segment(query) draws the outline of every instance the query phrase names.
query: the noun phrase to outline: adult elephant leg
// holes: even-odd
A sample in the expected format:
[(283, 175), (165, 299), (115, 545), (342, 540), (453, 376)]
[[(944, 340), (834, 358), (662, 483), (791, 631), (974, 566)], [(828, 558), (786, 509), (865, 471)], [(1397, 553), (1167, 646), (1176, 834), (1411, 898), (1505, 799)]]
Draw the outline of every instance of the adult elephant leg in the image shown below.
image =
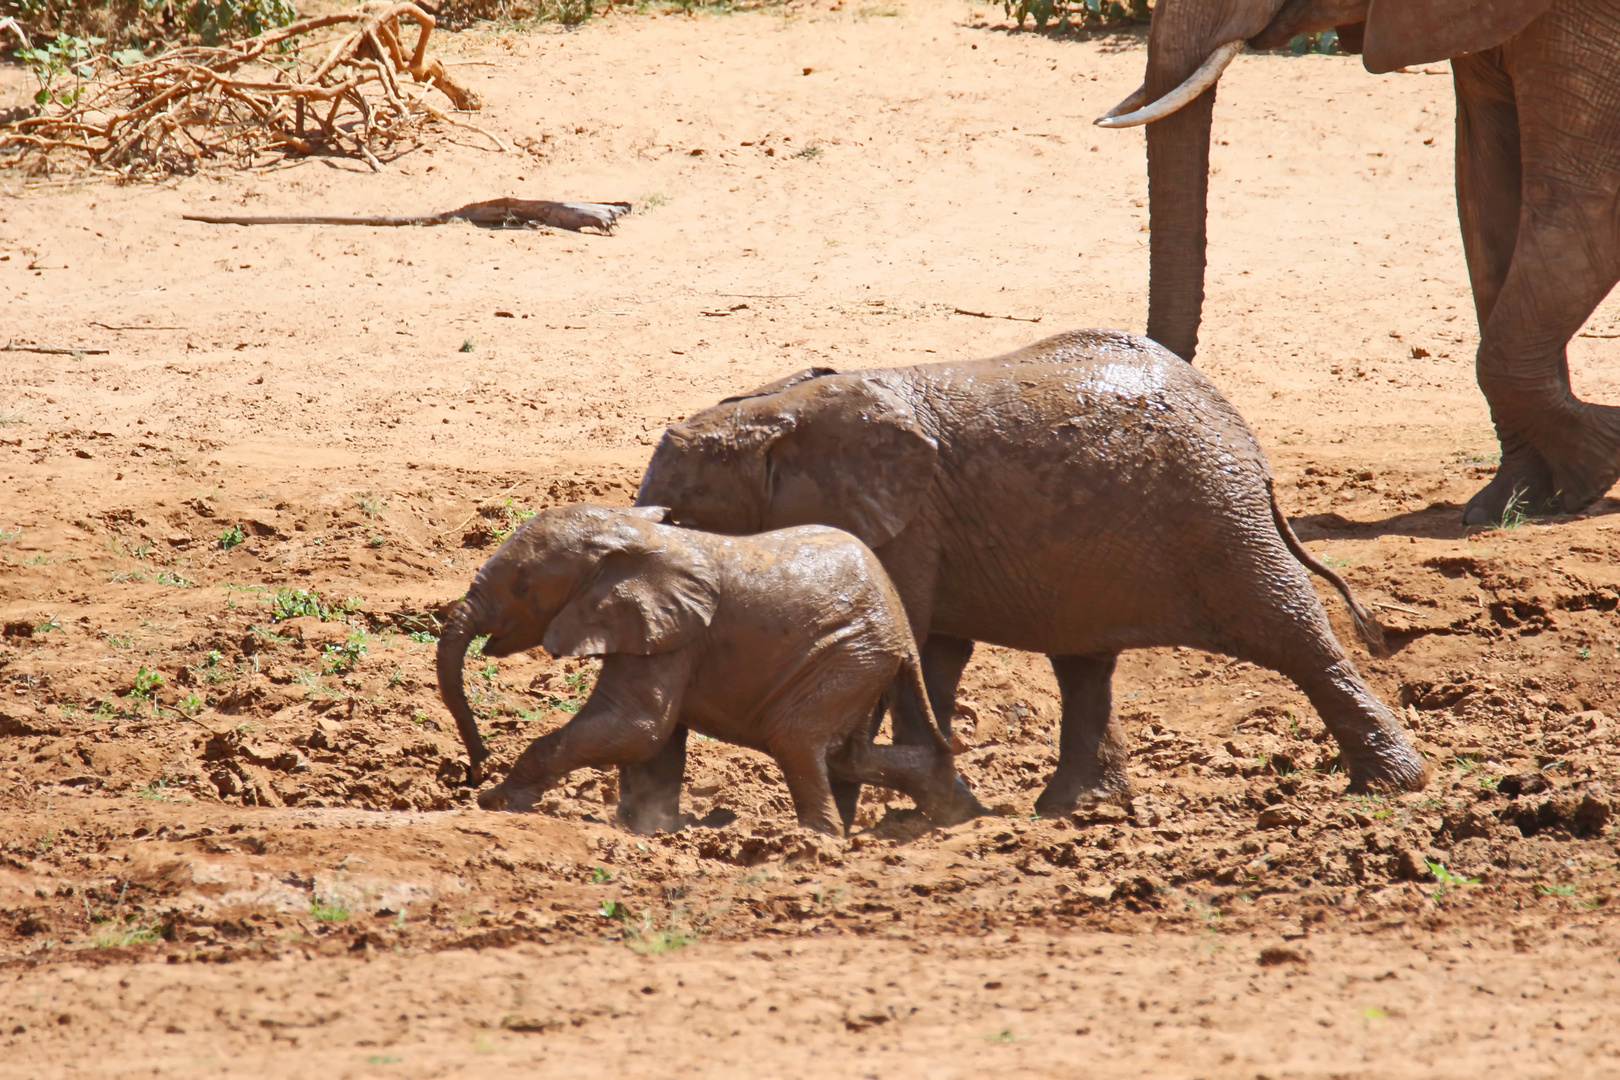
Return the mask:
[(1130, 786), (1125, 767), (1127, 758), (1123, 736), (1111, 713), (1111, 682), (1118, 654), (1064, 655), (1050, 657), (1060, 690), (1062, 706), (1058, 768), (1035, 804), (1036, 812), (1046, 817), (1071, 811), (1083, 801), (1124, 801), (1129, 798)]
[[(1578, 4), (1558, 6), (1501, 49), (1501, 69), (1512, 76), (1518, 124), (1521, 211), (1510, 267), (1482, 329), (1476, 369), (1498, 430), (1513, 438), (1504, 438), (1504, 463), (1510, 473), (1470, 500), (1467, 521), (1498, 520), (1511, 501), (1514, 479), (1520, 480), (1521, 502), (1529, 512), (1574, 512), (1604, 494), (1620, 475), (1620, 408), (1580, 401), (1571, 388), (1567, 356), (1568, 342), (1620, 278), (1620, 72), (1615, 68), (1612, 17)], [(1545, 480), (1531, 471), (1514, 478), (1525, 459), (1516, 439), (1534, 449), (1547, 466)]]
[[(1508, 275), (1517, 241), (1521, 209), (1521, 174), (1519, 116), (1511, 78), (1502, 66), (1502, 49), (1496, 48), (1452, 61), (1457, 105), (1456, 128), (1456, 188), (1460, 225), (1480, 328), (1488, 323)], [(1551, 468), (1537, 450), (1516, 431), (1498, 422), (1497, 433), (1502, 450), (1495, 478), (1471, 499), (1463, 514), (1466, 524), (1485, 524), (1501, 520), (1515, 501), (1528, 509), (1530, 499), (1550, 500), (1554, 487)]]
[(661, 831), (674, 832), (683, 826), (680, 803), (685, 771), (688, 728), (678, 724), (666, 743), (648, 760), (619, 766), (619, 799), (616, 816), (620, 823), (633, 832), (645, 834)]

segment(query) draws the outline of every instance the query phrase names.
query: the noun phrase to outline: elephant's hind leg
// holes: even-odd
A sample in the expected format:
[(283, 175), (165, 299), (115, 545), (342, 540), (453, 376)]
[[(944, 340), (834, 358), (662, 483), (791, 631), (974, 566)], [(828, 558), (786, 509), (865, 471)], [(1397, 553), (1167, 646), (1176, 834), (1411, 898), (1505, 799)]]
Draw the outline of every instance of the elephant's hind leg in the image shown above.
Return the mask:
[(1035, 810), (1044, 817), (1066, 813), (1085, 801), (1126, 801), (1131, 789), (1126, 770), (1127, 755), (1122, 734), (1112, 717), (1111, 682), (1118, 654), (1054, 656), (1050, 658), (1059, 686), (1062, 702), (1059, 763), (1050, 781), (1036, 801)]
[(1260, 574), (1250, 594), (1251, 602), (1241, 616), (1232, 620), (1220, 651), (1270, 668), (1290, 678), (1305, 693), (1339, 746), (1352, 791), (1382, 790), (1420, 790), (1429, 780), (1427, 769), (1393, 713), (1376, 697), (1332, 633), (1325, 612), (1302, 568), (1282, 549), (1279, 553), (1289, 560), (1285, 567), (1278, 558), (1271, 574)]

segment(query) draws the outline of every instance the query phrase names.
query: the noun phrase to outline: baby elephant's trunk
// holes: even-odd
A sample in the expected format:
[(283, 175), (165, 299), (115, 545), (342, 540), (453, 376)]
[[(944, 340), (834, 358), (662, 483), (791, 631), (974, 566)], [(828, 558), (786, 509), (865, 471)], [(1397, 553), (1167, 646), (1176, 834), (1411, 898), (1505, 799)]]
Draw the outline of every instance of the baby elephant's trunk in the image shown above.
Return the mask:
[(467, 782), (475, 786), (482, 781), (481, 765), (489, 757), (464, 690), (463, 669), (466, 652), (478, 628), (474, 610), (468, 602), (464, 601), (455, 608), (449, 625), (439, 639), (436, 658), (437, 675), (442, 699), (455, 719), (469, 759)]

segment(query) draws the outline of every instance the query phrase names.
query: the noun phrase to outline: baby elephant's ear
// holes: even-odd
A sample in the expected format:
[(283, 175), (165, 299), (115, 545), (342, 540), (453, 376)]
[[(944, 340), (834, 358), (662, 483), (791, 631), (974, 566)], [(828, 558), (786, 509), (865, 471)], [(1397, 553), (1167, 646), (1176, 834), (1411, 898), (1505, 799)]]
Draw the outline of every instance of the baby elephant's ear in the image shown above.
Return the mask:
[(648, 655), (671, 651), (691, 642), (710, 624), (719, 598), (713, 565), (695, 540), (675, 528), (641, 526), (639, 541), (617, 546), (599, 560), (595, 573), (552, 620), (542, 645), (554, 656), (623, 653)]

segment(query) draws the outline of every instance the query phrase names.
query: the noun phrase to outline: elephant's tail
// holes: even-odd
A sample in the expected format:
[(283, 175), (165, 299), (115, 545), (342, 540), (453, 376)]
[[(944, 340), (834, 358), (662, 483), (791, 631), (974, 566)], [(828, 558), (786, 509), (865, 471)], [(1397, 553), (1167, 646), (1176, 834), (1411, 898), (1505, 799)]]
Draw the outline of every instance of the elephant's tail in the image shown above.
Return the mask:
[(912, 692), (937, 747), (948, 755), (953, 753), (949, 744), (942, 733), (932, 709), (921, 667), (918, 651), (913, 646), (903, 658), (900, 676)]
[(1286, 545), (1297, 560), (1309, 570), (1329, 581), (1339, 592), (1345, 600), (1357, 632), (1372, 655), (1376, 657), (1387, 657), (1389, 653), (1382, 628), (1373, 614), (1358, 601), (1350, 587), (1341, 575), (1311, 554), (1301, 543), (1292, 529), (1276, 498), (1273, 482), (1268, 477), (1267, 486), (1274, 521)]

